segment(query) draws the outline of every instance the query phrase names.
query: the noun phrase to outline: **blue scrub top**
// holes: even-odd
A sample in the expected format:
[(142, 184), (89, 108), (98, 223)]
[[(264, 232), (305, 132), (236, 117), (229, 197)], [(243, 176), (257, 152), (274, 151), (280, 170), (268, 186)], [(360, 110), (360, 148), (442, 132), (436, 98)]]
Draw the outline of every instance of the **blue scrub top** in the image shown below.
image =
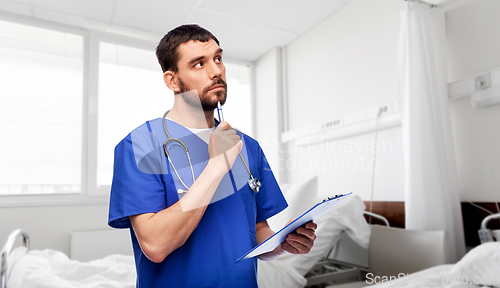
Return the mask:
[[(154, 119), (138, 127), (123, 139), (115, 148), (114, 173), (111, 190), (108, 225), (115, 228), (130, 228), (137, 273), (137, 287), (145, 288), (166, 287), (257, 287), (257, 258), (236, 263), (237, 259), (257, 245), (256, 236), (256, 223), (263, 221), (285, 209), (287, 204), (258, 142), (244, 134), (239, 133), (244, 143), (242, 153), (254, 176), (263, 183), (259, 193), (253, 192), (246, 183), (249, 177), (241, 159), (237, 158), (230, 172), (225, 175), (218, 187), (199, 224), (184, 245), (174, 251), (161, 263), (154, 263), (143, 254), (128, 217), (133, 215), (158, 212), (172, 205), (179, 200), (178, 189), (184, 189), (167, 160), (163, 151), (163, 142), (167, 139), (160, 119)], [(184, 127), (167, 119), (166, 123), (171, 137), (179, 138), (188, 146), (196, 179), (208, 163), (208, 144)], [(169, 147), (173, 163), (185, 184), (190, 188), (192, 181), (191, 170), (183, 149), (177, 145)]]

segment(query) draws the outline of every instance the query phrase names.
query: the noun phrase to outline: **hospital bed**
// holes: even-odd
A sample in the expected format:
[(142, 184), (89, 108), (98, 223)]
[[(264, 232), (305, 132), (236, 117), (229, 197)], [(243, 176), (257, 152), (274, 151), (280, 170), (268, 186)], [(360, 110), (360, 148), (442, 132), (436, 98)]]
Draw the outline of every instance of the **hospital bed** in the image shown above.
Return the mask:
[[(495, 238), (482, 239), (482, 244), (469, 251), (461, 260), (454, 264), (447, 264), (447, 233), (443, 231), (420, 231), (377, 226), (373, 226), (370, 238), (369, 249), (369, 272), (362, 281), (345, 284), (328, 286), (325, 288), (343, 288), (370, 287), (374, 286), (378, 288), (393, 287), (397, 288), (402, 287), (500, 287), (500, 242), (494, 242)], [(480, 237), (484, 237), (487, 222), (493, 219), (500, 219), (500, 214), (494, 214), (485, 218), (481, 224)], [(494, 231), (497, 236), (499, 231)], [(488, 235), (492, 235), (490, 230)]]
[[(480, 287), (500, 287), (500, 277), (499, 273), (500, 269), (500, 242), (489, 242), (481, 245), (474, 248), (465, 255), (461, 260), (454, 264), (446, 264), (434, 266), (410, 274), (402, 273), (396, 276), (382, 277), (374, 275), (370, 275), (361, 285), (354, 283), (343, 285), (328, 286), (327, 288), (343, 288), (366, 287), (386, 288), (413, 287), (437, 288)], [(407, 259), (406, 262), (411, 261), (411, 259)]]
[[(336, 244), (332, 246), (329, 252), (317, 263), (313, 267), (305, 276), (307, 282), (305, 287), (323, 287), (329, 284), (348, 283), (354, 281), (360, 281), (366, 278), (368, 271), (368, 248), (362, 247), (344, 232), (342, 232), (339, 239)], [(390, 225), (387, 219), (380, 215), (367, 211), (363, 211), (364, 217), (370, 220), (369, 223), (378, 224), (389, 227)]]
[[(88, 262), (83, 262), (69, 259), (65, 254), (59, 251), (51, 250), (30, 250), (30, 239), (28, 235), (25, 231), (18, 229), (11, 233), (1, 251), (1, 276), (0, 288), (13, 288), (17, 287), (28, 288), (63, 288), (84, 287), (93, 288), (103, 287), (130, 288), (135, 287), (135, 269), (133, 256), (117, 255), (112, 255), (99, 259)], [(22, 245), (18, 247), (14, 247), (15, 243), (19, 242), (22, 238)]]
[[(1, 288), (34, 287), (66, 288), (71, 287), (135, 287), (136, 274), (133, 256), (117, 255), (111, 255), (88, 262), (72, 260), (60, 251), (48, 250), (29, 250), (29, 244), (30, 240), (28, 234), (20, 229), (12, 232), (2, 249)], [(357, 196), (342, 201), (333, 209), (324, 214), (318, 221), (317, 237), (314, 247), (308, 255), (283, 255), (273, 261), (267, 262), (259, 261), (259, 287), (304, 287), (308, 281), (305, 276), (309, 270), (323, 260), (343, 233), (349, 235), (362, 246), (367, 247), (370, 230), (366, 221), (363, 217), (363, 212), (365, 208), (363, 201)], [(15, 243), (22, 242), (21, 246), (15, 247)]]

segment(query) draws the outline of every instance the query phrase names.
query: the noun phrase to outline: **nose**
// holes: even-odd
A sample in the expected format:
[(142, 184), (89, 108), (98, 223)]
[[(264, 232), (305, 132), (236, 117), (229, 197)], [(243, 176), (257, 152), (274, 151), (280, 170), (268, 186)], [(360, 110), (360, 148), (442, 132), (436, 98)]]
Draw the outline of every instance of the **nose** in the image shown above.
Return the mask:
[(223, 72), (223, 68), (222, 63), (216, 63), (215, 61), (211, 61), (209, 66), (210, 66), (208, 70), (209, 70), (209, 75), (210, 79), (213, 79), (217, 77), (221, 77)]

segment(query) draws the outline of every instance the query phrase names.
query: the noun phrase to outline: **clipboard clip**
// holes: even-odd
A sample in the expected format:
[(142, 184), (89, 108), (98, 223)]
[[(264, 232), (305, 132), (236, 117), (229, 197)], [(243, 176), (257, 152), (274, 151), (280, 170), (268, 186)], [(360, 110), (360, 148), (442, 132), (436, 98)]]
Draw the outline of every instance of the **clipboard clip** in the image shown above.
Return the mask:
[(328, 197), (322, 200), (324, 201), (321, 202), (325, 202), (339, 197), (344, 196), (344, 194), (336, 194), (338, 195), (334, 195), (333, 197)]

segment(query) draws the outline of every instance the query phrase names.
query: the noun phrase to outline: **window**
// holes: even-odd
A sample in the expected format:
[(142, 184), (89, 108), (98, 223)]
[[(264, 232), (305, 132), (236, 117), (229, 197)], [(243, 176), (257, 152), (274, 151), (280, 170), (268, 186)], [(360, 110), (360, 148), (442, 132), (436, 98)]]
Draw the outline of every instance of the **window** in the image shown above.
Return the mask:
[(63, 193), (79, 193), (81, 189), (82, 167), (82, 118), (83, 72), (83, 36), (69, 33), (8, 22), (0, 21), (0, 100), (0, 128), (2, 141), (0, 141), (0, 195)]
[(98, 110), (97, 181), (97, 187), (107, 186), (111, 185), (113, 167), (114, 147), (129, 133), (135, 128), (149, 120), (161, 117), (166, 110), (170, 109), (173, 103), (173, 95), (163, 82), (163, 74), (157, 61), (154, 49), (147, 50), (116, 44), (101, 42), (99, 46), (99, 75)]

